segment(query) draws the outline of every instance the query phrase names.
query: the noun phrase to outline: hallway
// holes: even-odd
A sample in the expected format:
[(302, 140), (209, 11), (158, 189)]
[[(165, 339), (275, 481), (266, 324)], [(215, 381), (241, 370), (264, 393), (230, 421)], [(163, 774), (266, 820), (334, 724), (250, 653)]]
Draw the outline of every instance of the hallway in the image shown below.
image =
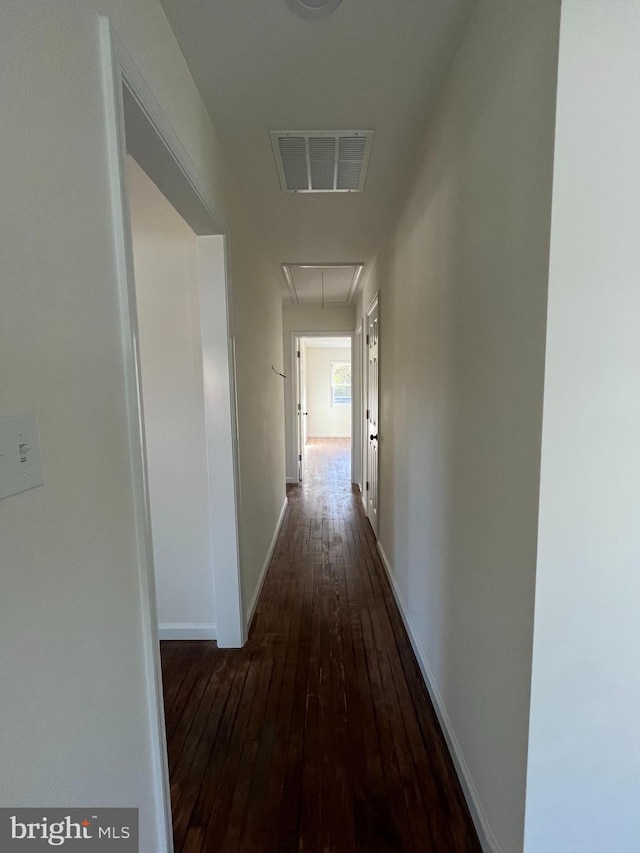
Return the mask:
[(358, 496), (349, 482), (350, 445), (347, 439), (316, 439), (307, 446), (306, 477), (301, 485), (288, 487), (289, 504), (273, 559), (265, 580), (247, 645), (241, 650), (218, 650), (213, 642), (162, 642), (162, 656), (175, 844), (176, 853), (310, 851), (413, 851), (417, 853), (475, 853), (480, 850), (466, 807)]

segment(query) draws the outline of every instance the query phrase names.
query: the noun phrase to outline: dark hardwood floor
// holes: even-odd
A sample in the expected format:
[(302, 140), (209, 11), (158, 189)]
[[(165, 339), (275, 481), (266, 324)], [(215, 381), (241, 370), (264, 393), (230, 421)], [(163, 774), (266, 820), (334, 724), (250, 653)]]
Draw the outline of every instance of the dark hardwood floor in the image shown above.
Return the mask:
[(175, 844), (176, 853), (287, 853), (297, 851), (380, 853), (387, 851), (478, 853), (480, 849), (454, 770), (394, 600), (357, 492), (349, 483), (349, 441), (315, 440), (308, 445), (306, 477), (302, 485), (288, 488), (289, 505), (273, 559), (264, 584), (247, 645), (241, 650), (218, 650), (214, 642), (162, 642), (162, 656)]

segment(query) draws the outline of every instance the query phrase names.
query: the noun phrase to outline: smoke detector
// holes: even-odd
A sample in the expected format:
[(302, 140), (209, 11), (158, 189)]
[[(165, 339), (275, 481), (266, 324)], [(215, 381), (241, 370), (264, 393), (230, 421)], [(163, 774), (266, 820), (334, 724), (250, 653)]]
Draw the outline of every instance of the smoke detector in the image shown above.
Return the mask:
[(349, 130), (345, 131), (272, 131), (270, 135), (281, 187), (284, 192), (300, 193), (319, 192), (360, 192), (364, 189), (367, 168), (373, 140), (374, 131)]
[(341, 4), (342, 0), (288, 0), (289, 4), (293, 9), (304, 17), (312, 18), (323, 17), (330, 14)]

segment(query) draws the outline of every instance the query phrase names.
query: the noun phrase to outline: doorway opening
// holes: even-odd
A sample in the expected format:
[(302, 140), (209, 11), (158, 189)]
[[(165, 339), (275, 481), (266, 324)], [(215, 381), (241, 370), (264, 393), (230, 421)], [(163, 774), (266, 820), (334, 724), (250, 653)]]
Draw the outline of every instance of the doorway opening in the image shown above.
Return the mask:
[[(162, 109), (106, 17), (100, 17), (100, 27), (109, 170), (128, 415), (128, 435), (142, 605), (140, 614), (154, 773), (149, 783), (154, 793), (158, 853), (172, 850), (172, 821), (159, 637), (203, 639), (215, 637), (219, 646), (237, 648), (244, 644), (246, 632), (239, 574), (238, 516), (238, 462), (234, 363), (231, 342), (231, 306), (226, 257), (227, 230), (214, 201)], [(180, 546), (197, 541), (197, 555), (187, 579), (181, 574), (187, 549)], [(162, 626), (157, 618), (174, 606), (180, 606)], [(171, 582), (180, 592), (172, 601)], [(164, 345), (173, 357), (165, 359)]]
[(207, 458), (207, 443), (198, 270), (198, 237), (135, 160), (129, 154), (127, 178), (133, 254), (145, 444), (159, 639), (206, 640), (216, 639), (216, 602), (211, 550), (213, 541), (209, 504), (208, 471), (201, 461)]
[(328, 459), (333, 451), (341, 461), (340, 470), (349, 485), (352, 479), (351, 457), (353, 428), (353, 406), (355, 386), (352, 353), (352, 336), (344, 334), (316, 333), (307, 333), (294, 335), (296, 373), (295, 416), (297, 441), (297, 460), (298, 482), (304, 482), (313, 471), (314, 479), (321, 475), (321, 469), (314, 461), (319, 454)]

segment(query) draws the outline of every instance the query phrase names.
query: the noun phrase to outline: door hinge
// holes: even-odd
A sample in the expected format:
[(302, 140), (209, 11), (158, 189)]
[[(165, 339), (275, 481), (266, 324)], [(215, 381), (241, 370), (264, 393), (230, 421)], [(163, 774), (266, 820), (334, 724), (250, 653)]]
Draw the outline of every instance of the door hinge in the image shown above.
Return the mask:
[(369, 346), (369, 341), (370, 339), (368, 333), (366, 336), (366, 345)]
[(301, 410), (301, 405), (299, 402), (297, 405), (298, 412), (302, 411)]
[(366, 481), (366, 491), (369, 491), (369, 481)]
[(302, 462), (302, 456), (300, 453), (298, 456), (298, 461)]
[(296, 354), (298, 359), (301, 355), (301, 351), (299, 350), (298, 349)]
[(366, 411), (365, 419), (368, 420), (369, 420), (369, 415), (370, 413), (368, 408)]

